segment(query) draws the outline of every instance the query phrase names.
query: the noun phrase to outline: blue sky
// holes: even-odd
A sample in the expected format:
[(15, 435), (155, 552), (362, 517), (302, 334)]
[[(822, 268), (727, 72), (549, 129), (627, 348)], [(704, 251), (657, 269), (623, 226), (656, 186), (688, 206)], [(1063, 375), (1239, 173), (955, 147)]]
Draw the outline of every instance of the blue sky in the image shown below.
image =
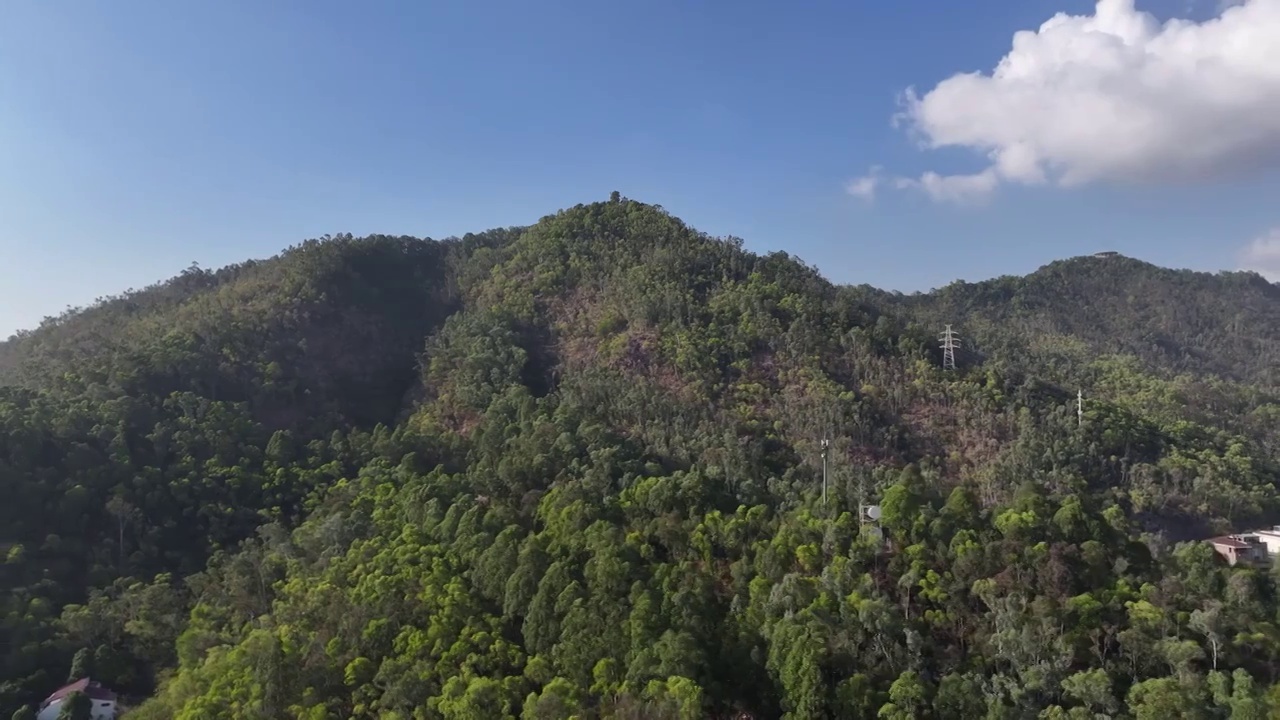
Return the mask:
[[(1058, 257), (1113, 249), (1161, 264), (1212, 270), (1237, 268), (1241, 249), (1280, 222), (1276, 177), (1266, 165), (1252, 175), (1177, 182), (1006, 183), (980, 203), (948, 203), (887, 181), (872, 201), (849, 195), (846, 185), (876, 165), (889, 177), (981, 172), (985, 153), (964, 146), (922, 151), (912, 133), (890, 123), (908, 86), (924, 93), (957, 72), (992, 71), (1019, 30), (1033, 30), (1056, 13), (1092, 14), (1093, 3), (1058, 0), (727, 2), (418, 2), (311, 0), (222, 0), (202, 3), (9, 0), (0, 11), (0, 336), (93, 298), (167, 278), (195, 261), (209, 267), (270, 255), (301, 239), (337, 232), (409, 234), (436, 237), (533, 221), (562, 207), (606, 198), (611, 191), (661, 205), (707, 233), (742, 236), (754, 251), (786, 250), (819, 267), (832, 280), (912, 291), (1033, 269)], [(1140, 2), (1154, 16), (1204, 19), (1218, 12), (1212, 0)], [(924, 128), (936, 138), (959, 131), (941, 121)]]

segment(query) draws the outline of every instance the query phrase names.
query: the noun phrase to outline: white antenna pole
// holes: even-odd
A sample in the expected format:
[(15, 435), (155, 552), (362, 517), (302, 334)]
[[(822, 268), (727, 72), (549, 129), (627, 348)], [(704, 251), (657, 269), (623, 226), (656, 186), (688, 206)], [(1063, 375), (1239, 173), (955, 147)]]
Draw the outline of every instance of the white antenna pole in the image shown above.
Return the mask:
[(1077, 400), (1078, 427), (1082, 427), (1083, 421), (1083, 401), (1082, 390), (1078, 390)]
[(821, 442), (822, 472), (822, 498), (821, 502), (825, 507), (827, 492), (827, 458), (829, 442), (825, 437)]
[(943, 370), (956, 370), (955, 351), (960, 348), (959, 337), (952, 329), (952, 325), (945, 325), (944, 334), (939, 338), (942, 342), (943, 356)]

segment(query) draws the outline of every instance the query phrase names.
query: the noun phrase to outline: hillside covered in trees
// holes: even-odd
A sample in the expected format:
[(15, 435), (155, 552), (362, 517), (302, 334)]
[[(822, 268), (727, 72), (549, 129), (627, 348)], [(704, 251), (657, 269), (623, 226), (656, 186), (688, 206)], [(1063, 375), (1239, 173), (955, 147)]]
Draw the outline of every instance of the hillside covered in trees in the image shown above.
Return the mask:
[[(785, 252), (760, 257), (617, 193), (609, 201), (570, 208), (531, 225), (442, 240), (341, 236), (306, 242), (269, 260), (183, 275), (46, 321), (0, 347), (0, 713), (23, 713), (74, 674), (89, 674), (125, 695), (137, 720), (408, 718), (1265, 718), (1280, 710), (1280, 577), (1266, 569), (1228, 568), (1199, 537), (1280, 521), (1280, 375), (1270, 358), (1280, 338), (1280, 288), (1252, 274), (1169, 271), (1122, 257), (1059, 261), (1035, 273), (910, 296), (832, 284)], [(950, 323), (964, 340), (956, 371), (943, 371), (936, 335)], [(881, 505), (880, 534), (859, 523), (860, 500)], [(823, 439), (829, 491), (822, 501)]]

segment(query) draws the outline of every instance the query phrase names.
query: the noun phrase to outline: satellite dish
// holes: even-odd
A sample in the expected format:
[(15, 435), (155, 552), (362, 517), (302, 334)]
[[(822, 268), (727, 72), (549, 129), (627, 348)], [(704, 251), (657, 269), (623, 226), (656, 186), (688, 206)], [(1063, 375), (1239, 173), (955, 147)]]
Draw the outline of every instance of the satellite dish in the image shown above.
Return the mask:
[(881, 516), (881, 508), (877, 505), (870, 505), (865, 508), (865, 513), (868, 518), (872, 520), (879, 520)]

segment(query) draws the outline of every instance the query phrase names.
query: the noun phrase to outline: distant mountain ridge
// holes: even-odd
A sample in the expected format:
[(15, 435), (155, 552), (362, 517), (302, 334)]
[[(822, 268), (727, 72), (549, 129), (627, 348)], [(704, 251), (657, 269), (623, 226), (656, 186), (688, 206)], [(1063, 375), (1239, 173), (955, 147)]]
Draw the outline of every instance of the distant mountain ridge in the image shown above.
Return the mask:
[[(1159, 371), (1204, 373), (1275, 386), (1280, 384), (1280, 365), (1269, 360), (1280, 352), (1280, 287), (1252, 272), (1208, 272), (1169, 269), (1111, 251), (1053, 261), (1025, 276), (1009, 275), (976, 282), (959, 281), (929, 292), (901, 295), (864, 285), (845, 288), (880, 312), (898, 315), (906, 322), (955, 326), (975, 354), (1018, 362), (1040, 339), (1069, 337), (1079, 341), (1080, 362), (1101, 354), (1132, 353)], [(0, 385), (21, 383), (20, 366), (58, 364), (78, 352), (98, 352), (82, 337), (71, 343), (77, 328), (93, 326), (92, 337), (129, 334), (167, 312), (176, 312), (225, 286), (242, 287), (271, 271), (292, 272), (299, 251), (292, 250), (265, 261), (251, 261), (212, 272), (194, 267), (171, 280), (53, 318), (35, 329), (0, 342)], [(448, 252), (465, 254), (478, 247), (490, 252), (513, 245), (527, 228), (506, 228), (443, 242), (402, 238), (401, 242), (446, 248), (433, 271), (445, 285), (459, 281), (444, 269)], [(377, 242), (377, 238), (357, 239), (340, 235), (335, 239), (307, 241), (298, 248)], [(997, 339), (990, 328), (1016, 328), (1019, 340)]]
[[(925, 295), (910, 297), (903, 305), (922, 319), (968, 326), (968, 333), (983, 352), (1021, 357), (1038, 342), (1067, 336), (1083, 343), (1081, 361), (1100, 354), (1131, 353), (1160, 370), (1206, 374), (1276, 386), (1280, 381), (1280, 368), (1271, 360), (1280, 349), (1280, 287), (1251, 272), (1212, 273), (1169, 269), (1124, 256), (1099, 257), (1095, 255), (1055, 261), (1024, 277), (1008, 276), (975, 283), (955, 283)], [(995, 338), (999, 333), (1007, 336), (1004, 342)]]

